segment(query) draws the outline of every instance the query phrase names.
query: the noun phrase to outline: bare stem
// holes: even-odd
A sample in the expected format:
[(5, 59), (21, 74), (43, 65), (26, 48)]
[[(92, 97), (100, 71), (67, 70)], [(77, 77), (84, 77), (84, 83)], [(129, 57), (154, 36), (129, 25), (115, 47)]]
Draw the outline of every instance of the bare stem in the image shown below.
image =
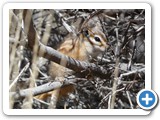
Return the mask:
[(114, 73), (115, 78), (114, 76), (114, 78), (112, 90), (111, 101), (111, 107), (109, 108), (114, 109), (115, 102), (116, 96), (116, 92), (118, 79), (119, 71), (119, 66), (118, 68), (119, 64), (119, 56), (116, 61), (116, 65)]
[(109, 108), (114, 109), (115, 102), (116, 96), (116, 91), (118, 83), (119, 69), (120, 54), (120, 51), (121, 45), (120, 41), (118, 37), (118, 28), (115, 29), (116, 34), (117, 44), (115, 53), (116, 57), (116, 61), (114, 73), (114, 78), (112, 90), (111, 101), (111, 107)]
[(31, 63), (27, 63), (25, 67), (23, 68), (19, 74), (11, 84), (9, 87), (9, 91), (13, 86), (18, 80), (23, 73), (23, 72), (27, 70), (30, 64)]
[[(18, 91), (20, 92), (10, 92), (11, 97), (12, 96), (14, 96), (15, 99), (18, 99), (20, 97), (25, 97), (30, 95), (31, 94), (34, 96), (44, 93), (57, 89), (63, 87), (61, 86), (69, 85), (76, 82), (81, 80), (80, 78), (76, 78), (70, 79), (69, 80), (67, 79), (64, 80), (64, 83), (60, 82), (61, 81), (55, 82), (50, 83), (52, 82), (50, 82), (37, 87), (25, 89), (23, 90)], [(85, 79), (81, 79), (83, 80)]]
[(133, 109), (133, 105), (129, 94), (129, 91), (126, 91), (127, 96), (131, 107), (131, 109)]

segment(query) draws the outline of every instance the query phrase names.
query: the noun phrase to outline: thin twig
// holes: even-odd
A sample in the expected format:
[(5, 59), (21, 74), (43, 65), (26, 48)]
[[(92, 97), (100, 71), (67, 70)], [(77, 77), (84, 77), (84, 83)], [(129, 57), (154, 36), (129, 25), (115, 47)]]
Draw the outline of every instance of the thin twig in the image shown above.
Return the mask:
[(115, 91), (115, 95), (117, 92), (123, 91), (125, 88), (124, 86), (123, 88), (118, 89)]
[(38, 72), (43, 75), (44, 78), (48, 78), (48, 76), (44, 73), (37, 67)]
[(145, 68), (142, 68), (138, 70), (130, 71), (131, 72), (121, 74), (119, 78), (121, 79), (122, 77), (126, 76), (140, 72), (144, 72), (145, 70)]
[(100, 89), (107, 90), (112, 90), (112, 88), (110, 88), (107, 86), (104, 87), (103, 85)]
[(110, 91), (106, 96), (105, 95), (99, 104), (99, 107), (104, 101), (105, 100), (109, 97), (109, 96), (111, 93)]
[(111, 105), (111, 107), (109, 108), (114, 109), (115, 102), (116, 96), (116, 92), (118, 79), (119, 73), (119, 65), (120, 57), (119, 59), (120, 51), (120, 46), (121, 46), (120, 42), (118, 38), (118, 28), (115, 29), (116, 33), (117, 43), (116, 50), (116, 54), (115, 52), (116, 56), (116, 61), (114, 73), (114, 78), (112, 90)]
[[(63, 25), (67, 30), (68, 32), (74, 34), (72, 35), (77, 35), (74, 29), (72, 28), (74, 27), (69, 26), (65, 21), (65, 19), (64, 19), (62, 14), (57, 10), (54, 10), (56, 14), (60, 17)], [(53, 15), (53, 12), (52, 13)]]
[(49, 103), (48, 103), (36, 98), (32, 98), (35, 100), (39, 102), (48, 106), (49, 106)]
[(109, 95), (108, 102), (108, 109), (112, 109), (109, 107), (111, 107), (110, 103), (111, 105), (111, 95)]
[(133, 81), (118, 81), (118, 84), (132, 84), (137, 82), (139, 82), (135, 80)]
[(72, 16), (67, 18), (63, 18), (67, 21), (72, 20), (72, 19), (83, 18), (88, 16), (88, 14), (83, 14), (85, 13), (78, 15), (76, 16)]
[[(28, 80), (31, 82), (31, 79), (34, 79), (32, 82), (33, 82), (33, 85), (31, 85), (37, 87), (37, 84), (36, 83), (34, 78), (30, 77)], [(34, 76), (34, 73), (31, 71), (34, 69), (30, 69), (29, 67), (29, 69), (31, 76)]]
[(127, 96), (130, 104), (131, 109), (134, 109), (133, 106), (129, 93), (129, 91), (126, 91)]
[(15, 79), (11, 84), (9, 87), (9, 91), (13, 86), (18, 80), (23, 73), (24, 72), (27, 70), (30, 64), (31, 63), (27, 63), (25, 66), (18, 75)]
[(116, 18), (115, 18), (103, 13), (102, 15), (106, 17), (107, 18), (112, 19), (110, 20), (116, 21)]

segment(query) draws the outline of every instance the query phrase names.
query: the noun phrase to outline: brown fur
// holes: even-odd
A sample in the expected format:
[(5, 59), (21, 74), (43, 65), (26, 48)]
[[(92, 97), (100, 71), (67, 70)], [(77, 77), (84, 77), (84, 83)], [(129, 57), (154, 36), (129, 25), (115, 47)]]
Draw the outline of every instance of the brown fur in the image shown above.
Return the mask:
[[(89, 55), (92, 56), (94, 56), (95, 53), (100, 53), (104, 51), (104, 49), (106, 48), (107, 48), (106, 40), (105, 36), (102, 31), (101, 32), (95, 24), (95, 27), (91, 28), (89, 28), (91, 32), (90, 33), (90, 37), (94, 38), (94, 35), (98, 35), (101, 36), (102, 41), (97, 46), (101, 47), (100, 48), (105, 48), (98, 50), (94, 50), (96, 49), (94, 41), (92, 41), (88, 38), (82, 34), (76, 38), (68, 37), (65, 40), (61, 45), (58, 50), (58, 51), (75, 59), (83, 61), (88, 61), (89, 59)], [(51, 96), (55, 94), (55, 96), (59, 98), (65, 96), (67, 96), (69, 92), (70, 93), (74, 91), (74, 87), (73, 85), (69, 85), (47, 93), (42, 94), (36, 97), (39, 99), (44, 100)], [(50, 66), (50, 70), (49, 72), (51, 77), (54, 79), (57, 77), (61, 77), (61, 78), (68, 74), (69, 74), (67, 70), (69, 70), (68, 69), (60, 65), (53, 62), (52, 62)], [(65, 65), (66, 64), (65, 61), (61, 61), (61, 64)], [(97, 56), (96, 54), (95, 56)]]

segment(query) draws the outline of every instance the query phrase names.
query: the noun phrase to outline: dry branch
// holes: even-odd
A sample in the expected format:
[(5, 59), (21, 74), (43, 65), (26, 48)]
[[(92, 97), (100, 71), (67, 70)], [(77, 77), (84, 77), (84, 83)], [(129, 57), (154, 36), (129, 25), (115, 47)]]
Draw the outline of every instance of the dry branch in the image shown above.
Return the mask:
[(67, 62), (66, 66), (63, 66), (68, 68), (70, 69), (76, 71), (74, 72), (79, 72), (84, 74), (84, 70), (85, 72), (85, 74), (91, 73), (93, 74), (104, 78), (107, 77), (107, 70), (100, 66), (96, 65), (93, 63), (89, 63), (82, 61), (76, 60), (61, 53), (47, 46), (46, 46), (39, 42), (40, 44), (40, 54), (41, 52), (44, 53), (44, 56), (41, 57), (47, 58), (47, 59), (57, 63), (60, 64), (60, 63), (62, 59)]
[(25, 89), (23, 90), (18, 91), (20, 92), (10, 92), (10, 96), (14, 96), (15, 99), (19, 99), (21, 97), (25, 97), (30, 95), (31, 94), (34, 96), (44, 93), (51, 91), (64, 86), (69, 85), (72, 83), (74, 83), (81, 80), (85, 80), (86, 79), (76, 78), (71, 79), (71, 77), (69, 80), (66, 78), (63, 83), (59, 81), (54, 82), (50, 82), (37, 87)]
[(116, 96), (116, 91), (118, 83), (117, 85), (118, 82), (119, 70), (120, 54), (120, 46), (121, 48), (120, 40), (118, 38), (118, 28), (115, 29), (116, 33), (117, 42), (116, 51), (116, 61), (114, 73), (114, 77), (112, 90), (111, 101), (111, 107), (109, 108), (114, 109), (115, 102)]

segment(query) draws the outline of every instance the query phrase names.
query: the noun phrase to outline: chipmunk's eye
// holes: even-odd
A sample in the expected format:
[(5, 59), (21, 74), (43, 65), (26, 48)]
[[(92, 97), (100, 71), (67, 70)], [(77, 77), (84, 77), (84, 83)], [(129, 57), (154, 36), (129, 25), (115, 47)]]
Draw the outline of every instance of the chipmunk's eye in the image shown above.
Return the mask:
[(98, 42), (100, 42), (101, 41), (99, 37), (98, 38), (97, 36), (93, 38)]

